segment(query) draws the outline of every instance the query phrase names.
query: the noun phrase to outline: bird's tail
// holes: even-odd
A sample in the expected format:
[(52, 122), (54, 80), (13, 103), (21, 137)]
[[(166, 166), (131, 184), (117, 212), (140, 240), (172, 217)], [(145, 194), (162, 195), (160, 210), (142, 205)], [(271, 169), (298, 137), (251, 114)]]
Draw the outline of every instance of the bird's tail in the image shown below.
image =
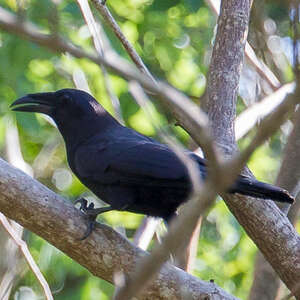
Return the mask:
[(243, 176), (239, 176), (238, 180), (235, 183), (229, 190), (230, 193), (237, 193), (249, 196), (265, 199), (270, 199), (270, 200), (292, 204), (294, 201), (294, 197), (289, 194), (289, 192), (279, 187), (270, 184), (264, 183), (248, 177)]

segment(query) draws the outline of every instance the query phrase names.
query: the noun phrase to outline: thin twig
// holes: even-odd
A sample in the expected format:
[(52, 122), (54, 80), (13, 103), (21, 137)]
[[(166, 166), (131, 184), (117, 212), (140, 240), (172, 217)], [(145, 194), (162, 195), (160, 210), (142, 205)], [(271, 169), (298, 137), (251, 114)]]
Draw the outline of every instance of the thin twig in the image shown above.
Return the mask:
[(82, 69), (77, 67), (73, 72), (72, 75), (72, 79), (74, 84), (76, 88), (84, 91), (90, 94), (92, 94), (91, 90), (90, 90), (86, 76)]
[(18, 246), (23, 254), (28, 264), (32, 271), (35, 275), (37, 279), (40, 283), (43, 289), (45, 296), (47, 300), (52, 300), (54, 299), (51, 293), (51, 291), (46, 280), (45, 279), (40, 270), (33, 259), (29, 251), (26, 243), (20, 238), (18, 236), (12, 227), (9, 223), (7, 218), (1, 213), (0, 214), (0, 221), (10, 236)]
[(257, 147), (263, 144), (267, 139), (269, 137), (274, 133), (287, 118), (287, 115), (292, 112), (295, 107), (300, 101), (300, 100), (296, 95), (300, 94), (298, 91), (299, 87), (296, 87), (295, 93), (289, 94), (286, 98), (275, 110), (262, 120), (256, 132), (256, 134), (248, 146), (244, 150), (244, 151), (234, 157), (230, 163), (233, 169), (235, 169), (234, 173), (240, 173), (241, 169), (245, 164), (248, 160)]
[(157, 94), (157, 98), (161, 100), (163, 104), (169, 108), (180, 125), (188, 131), (192, 137), (201, 147), (209, 161), (211, 169), (217, 168), (218, 164), (218, 159), (213, 141), (211, 137), (206, 114), (202, 112), (198, 106), (182, 93), (173, 87), (163, 82), (154, 83), (145, 75), (138, 71), (124, 59), (111, 53), (105, 58), (88, 53), (59, 37), (55, 37), (40, 33), (36, 26), (29, 22), (22, 22), (15, 16), (0, 7), (0, 27), (8, 32), (19, 35), (51, 50), (60, 53), (68, 52), (77, 58), (87, 58), (99, 65), (103, 64), (112, 71), (129, 80), (137, 80), (145, 89)]
[(260, 102), (256, 103), (249, 107), (240, 114), (237, 117), (235, 121), (235, 126), (236, 140), (238, 140), (247, 134), (259, 121), (261, 119), (267, 115), (272, 111), (285, 99), (287, 95), (293, 92), (295, 88), (295, 83), (293, 82), (284, 85), (277, 90), (260, 101)]
[(155, 233), (157, 227), (161, 221), (160, 219), (151, 217), (144, 217), (144, 218), (141, 224), (137, 230), (136, 229), (133, 239), (134, 246), (135, 245), (144, 250), (146, 250), (148, 247)]
[[(22, 155), (21, 150), (18, 131), (16, 126), (13, 120), (10, 116), (6, 116), (5, 125), (6, 123), (5, 141), (6, 155), (9, 162), (12, 165), (19, 168), (31, 176), (33, 175), (32, 169), (24, 160)], [(16, 253), (18, 249), (16, 244), (11, 245), (11, 240), (9, 239), (7, 243), (6, 255), (7, 266), (8, 268), (1, 281), (0, 286), (0, 299), (3, 295), (3, 299), (7, 299), (10, 297), (10, 293), (13, 286), (13, 282), (17, 276), (20, 272), (20, 260)], [(7, 221), (11, 227), (13, 233), (17, 239), (22, 237), (24, 231), (23, 227), (13, 221), (12, 220), (10, 224), (8, 219), (4, 215), (0, 216)]]
[(138, 54), (135, 49), (124, 35), (119, 26), (111, 14), (109, 10), (103, 1), (99, 0), (92, 0), (92, 2), (95, 6), (96, 8), (110, 27), (118, 38), (133, 61), (141, 72), (145, 74), (155, 83), (156, 81), (148, 69), (143, 62), (141, 58)]
[[(99, 55), (99, 56), (105, 57), (105, 52), (104, 43), (101, 37), (99, 26), (95, 20), (91, 11), (87, 0), (77, 0), (81, 10), (84, 18), (87, 24), (93, 38), (95, 48)], [(105, 88), (108, 95), (112, 103), (114, 109), (115, 115), (119, 122), (124, 123), (121, 112), (119, 99), (113, 91), (106, 67), (101, 63), (101, 68), (103, 73), (104, 83)], [(102, 34), (104, 33), (102, 30)]]

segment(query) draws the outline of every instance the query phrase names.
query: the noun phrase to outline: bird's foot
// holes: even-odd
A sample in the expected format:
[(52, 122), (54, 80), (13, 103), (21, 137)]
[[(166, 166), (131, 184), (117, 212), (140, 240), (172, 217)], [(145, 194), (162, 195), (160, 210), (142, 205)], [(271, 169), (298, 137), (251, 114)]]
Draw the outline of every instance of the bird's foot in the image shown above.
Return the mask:
[(88, 227), (85, 233), (82, 238), (79, 239), (82, 240), (83, 240), (87, 238), (92, 232), (94, 228), (95, 222), (97, 215), (90, 215), (88, 212), (92, 211), (94, 208), (94, 204), (92, 201), (88, 206), (88, 202), (86, 199), (82, 198), (75, 200), (74, 206), (75, 205), (79, 203), (80, 203), (80, 205), (79, 210), (84, 213), (87, 217), (88, 221)]
[(94, 204), (92, 201), (88, 206), (88, 202), (86, 199), (82, 198), (81, 198), (77, 200), (76, 200), (74, 204), (75, 205), (79, 203), (80, 203), (80, 207), (79, 210), (84, 213), (87, 217), (88, 221), (88, 227), (86, 232), (82, 238), (79, 240), (83, 240), (87, 238), (92, 232), (94, 228), (96, 221), (97, 216), (102, 213), (105, 212), (112, 210), (114, 209), (110, 206), (98, 208), (94, 208)]
[(74, 205), (78, 204), (79, 202), (80, 204), (79, 210), (86, 214), (87, 214), (87, 211), (94, 209), (94, 203), (92, 202), (88, 205), (87, 206), (88, 202), (86, 199), (82, 198), (78, 199), (74, 202)]
[(112, 206), (107, 206), (99, 208), (94, 208), (94, 203), (92, 202), (88, 205), (87, 206), (88, 202), (86, 199), (82, 198), (79, 199), (74, 202), (75, 206), (76, 204), (80, 203), (80, 211), (89, 216), (91, 216), (95, 217), (100, 214), (108, 211), (115, 210), (115, 208), (110, 207)]

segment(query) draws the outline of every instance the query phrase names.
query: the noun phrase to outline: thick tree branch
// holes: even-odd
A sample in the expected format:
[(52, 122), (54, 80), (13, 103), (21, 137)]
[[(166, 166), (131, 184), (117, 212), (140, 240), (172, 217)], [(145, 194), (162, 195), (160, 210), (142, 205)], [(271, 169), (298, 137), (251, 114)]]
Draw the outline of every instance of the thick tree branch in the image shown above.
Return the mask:
[[(121, 288), (120, 292), (115, 299), (129, 299), (135, 295), (150, 278), (152, 274), (158, 271), (160, 266), (168, 257), (169, 252), (174, 253), (179, 249), (180, 245), (186, 242), (186, 237), (191, 235), (191, 231), (195, 226), (200, 213), (201, 215), (209, 205), (211, 201), (217, 192), (222, 194), (232, 183), (234, 178), (238, 175), (246, 161), (245, 160), (251, 153), (279, 128), (285, 119), (286, 113), (292, 109), (299, 100), (293, 95), (285, 100), (268, 118), (264, 119), (254, 139), (242, 154), (232, 160), (224, 165), (220, 166), (220, 173), (216, 176), (207, 179), (201, 191), (201, 188), (186, 205), (178, 218), (172, 223), (168, 234), (161, 245), (157, 246), (152, 252), (151, 256), (146, 258), (137, 266), (137, 270), (127, 283), (127, 286)], [(146, 106), (143, 102), (146, 96), (141, 92), (134, 96), (141, 101), (141, 106)], [(299, 254), (289, 247), (287, 251), (290, 251), (291, 259), (298, 259)], [(286, 239), (286, 236), (281, 234), (280, 227), (274, 228), (279, 234), (279, 239)], [(279, 251), (277, 263), (285, 252)], [(293, 231), (293, 236), (297, 241), (299, 236)], [(271, 241), (276, 242), (276, 237)], [(287, 225), (291, 225), (286, 219)], [(293, 260), (288, 263), (293, 264)], [(281, 265), (280, 269), (285, 269)], [(292, 238), (292, 235), (287, 237)]]
[(236, 150), (234, 127), (234, 121), (236, 113), (236, 101), (237, 97), (239, 80), (244, 56), (244, 51), (247, 35), (250, 8), (248, 0), (239, 1), (235, 0), (222, 1), (220, 13), (218, 20), (218, 29), (213, 50), (211, 62), (208, 77), (208, 81), (207, 90), (208, 96), (203, 106), (208, 115), (212, 125), (212, 134), (217, 140), (217, 142), (226, 154), (229, 154)]
[[(295, 114), (294, 127), (290, 135), (284, 151), (284, 157), (276, 183), (280, 186), (286, 189), (295, 196), (299, 193), (300, 167), (296, 162), (300, 161), (300, 153), (299, 149), (300, 139), (300, 109)], [(263, 300), (275, 299), (277, 293), (280, 285), (280, 281), (275, 271), (259, 252), (256, 258), (254, 280), (250, 294), (250, 300), (256, 300), (258, 295), (261, 295), (262, 299)], [(292, 224), (296, 223), (300, 208), (300, 202), (297, 196), (297, 202), (291, 207), (288, 216)], [(287, 213), (288, 205), (280, 206), (286, 214)]]
[[(213, 129), (213, 133), (215, 138), (226, 153), (231, 154), (236, 151), (236, 146), (234, 132), (234, 123), (237, 94), (237, 90), (243, 58), (243, 54), (249, 16), (249, 1), (227, 0), (229, 1), (222, 1), (221, 12), (218, 23), (218, 32), (216, 38), (209, 75), (208, 88), (208, 93), (209, 97), (207, 101), (206, 106)], [(286, 217), (278, 208), (275, 204), (268, 201), (261, 201), (239, 195), (231, 197), (225, 194), (224, 198), (228, 206), (249, 235), (261, 250), (280, 276), (292, 291), (300, 280), (300, 259), (299, 255), (300, 247), (300, 240), (292, 225)], [(264, 136), (270, 128), (263, 133)], [(260, 134), (255, 138), (260, 139)], [(243, 156), (249, 156), (245, 152)]]
[[(0, 158), (0, 210), (8, 217), (16, 221), (33, 232), (39, 235), (89, 270), (93, 274), (112, 283), (114, 275), (118, 272), (129, 273), (133, 271), (139, 259), (148, 254), (136, 247), (106, 225), (98, 224), (89, 238), (83, 241), (80, 240), (86, 229), (87, 223), (83, 215), (68, 201), (57, 195), (41, 184), (28, 176), (21, 171), (12, 167)], [(152, 284), (141, 294), (140, 299), (182, 299), (182, 293), (188, 293), (190, 299), (204, 299), (204, 297), (212, 297), (209, 299), (235, 299), (213, 284), (202, 281), (166, 263)]]

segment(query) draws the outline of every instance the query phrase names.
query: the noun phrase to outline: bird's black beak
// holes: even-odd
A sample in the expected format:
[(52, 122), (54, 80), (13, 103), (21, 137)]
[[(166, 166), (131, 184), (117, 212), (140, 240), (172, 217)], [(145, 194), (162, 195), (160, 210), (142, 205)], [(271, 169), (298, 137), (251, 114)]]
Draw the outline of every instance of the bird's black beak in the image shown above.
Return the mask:
[(55, 107), (55, 99), (53, 91), (48, 93), (43, 93), (29, 94), (23, 97), (18, 99), (10, 105), (10, 108), (14, 111), (33, 112), (37, 112), (46, 114), (50, 116), (53, 111)]

